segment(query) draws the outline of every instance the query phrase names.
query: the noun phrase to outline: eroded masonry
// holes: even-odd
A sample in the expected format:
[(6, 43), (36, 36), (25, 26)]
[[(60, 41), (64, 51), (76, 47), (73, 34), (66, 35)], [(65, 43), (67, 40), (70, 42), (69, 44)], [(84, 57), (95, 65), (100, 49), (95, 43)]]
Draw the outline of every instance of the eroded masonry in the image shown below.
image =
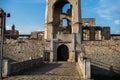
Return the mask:
[[(4, 45), (4, 57), (11, 61), (12, 62), (19, 62), (28, 60), (37, 59), (42, 57), (44, 62), (45, 61), (54, 62), (60, 61), (73, 62), (77, 62), (82, 70), (84, 76), (86, 76), (90, 79), (91, 74), (106, 74), (111, 75), (115, 73), (120, 73), (120, 63), (119, 65), (120, 59), (120, 44), (120, 35), (118, 34), (110, 34), (110, 27), (106, 26), (96, 26), (96, 22), (95, 18), (82, 18), (81, 15), (81, 0), (46, 0), (46, 11), (45, 20), (44, 31), (36, 32), (31, 32), (31, 34), (19, 34), (19, 30), (15, 30), (15, 25), (12, 26), (11, 30), (6, 30), (6, 27), (4, 30), (4, 36), (5, 40)], [(3, 18), (4, 17), (0, 16), (0, 35), (2, 31)], [(69, 8), (66, 10), (63, 9), (65, 5), (69, 5)], [(88, 60), (92, 64), (88, 66), (86, 66), (86, 64)], [(0, 10), (0, 15), (5, 12), (1, 8)], [(63, 23), (66, 21), (66, 24)], [(88, 68), (87, 69), (87, 70), (84, 69)], [(89, 71), (93, 70), (92, 71), (92, 72)], [(111, 69), (112, 66), (112, 71)], [(89, 72), (84, 72), (87, 71)]]
[[(51, 1), (47, 0), (46, 16), (45, 19), (45, 33), (44, 35), (46, 40), (49, 41), (50, 41), (50, 45), (51, 49), (50, 54), (50, 60), (53, 61), (66, 61), (75, 62), (77, 57), (76, 57), (78, 52), (79, 54), (80, 47), (75, 45), (77, 44), (75, 42), (77, 41), (78, 45), (82, 45), (81, 44), (81, 30), (82, 32), (81, 12), (79, 8), (77, 7), (80, 7), (80, 3), (79, 0), (74, 0), (76, 1), (70, 0), (53, 0)], [(70, 8), (64, 12), (63, 11), (63, 7), (67, 4), (71, 5), (70, 6)], [(67, 21), (67, 25), (65, 27), (63, 24), (63, 20), (66, 20)], [(47, 56), (47, 53), (46, 54)]]

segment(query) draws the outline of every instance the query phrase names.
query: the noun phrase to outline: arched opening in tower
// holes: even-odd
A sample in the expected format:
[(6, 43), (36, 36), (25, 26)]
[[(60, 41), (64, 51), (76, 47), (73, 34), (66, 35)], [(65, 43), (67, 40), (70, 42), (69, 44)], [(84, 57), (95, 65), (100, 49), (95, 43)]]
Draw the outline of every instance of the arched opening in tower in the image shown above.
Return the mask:
[(72, 5), (66, 0), (59, 0), (54, 4), (53, 9), (53, 24), (54, 32), (55, 34), (60, 33), (61, 33), (61, 32), (65, 34), (66, 33), (67, 34), (71, 34), (71, 22), (72, 18), (71, 20), (72, 16)]
[(66, 45), (62, 45), (58, 47), (57, 52), (57, 61), (67, 61), (69, 57), (69, 50), (67, 46)]
[(68, 13), (68, 12), (71, 8), (71, 4), (69, 3), (68, 3), (64, 5), (62, 9), (62, 13)]
[(68, 25), (68, 20), (66, 19), (62, 19), (62, 25), (63, 27), (67, 27)]

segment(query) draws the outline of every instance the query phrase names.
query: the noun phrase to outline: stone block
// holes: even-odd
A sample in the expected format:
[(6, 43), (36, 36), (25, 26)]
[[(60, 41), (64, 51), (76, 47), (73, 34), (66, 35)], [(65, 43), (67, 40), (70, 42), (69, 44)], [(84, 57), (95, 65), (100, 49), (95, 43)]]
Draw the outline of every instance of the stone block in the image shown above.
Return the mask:
[(9, 71), (10, 67), (9, 62), (8, 60), (3, 60), (2, 73), (2, 77), (7, 77), (8, 76), (10, 72)]

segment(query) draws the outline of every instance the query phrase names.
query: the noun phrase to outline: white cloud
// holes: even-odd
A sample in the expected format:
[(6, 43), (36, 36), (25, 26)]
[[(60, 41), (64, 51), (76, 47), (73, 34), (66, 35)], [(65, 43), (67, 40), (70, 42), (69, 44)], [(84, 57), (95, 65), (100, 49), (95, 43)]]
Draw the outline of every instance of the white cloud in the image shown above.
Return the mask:
[(118, 30), (116, 30), (115, 34), (120, 34), (120, 31)]
[(119, 25), (120, 24), (120, 20), (116, 20), (114, 21), (116, 25), (117, 23)]
[[(14, 28), (20, 32), (18, 33), (25, 33), (25, 30), (20, 27), (16, 27)], [(11, 30), (11, 26), (7, 25), (6, 28), (6, 30)], [(28, 32), (27, 31), (27, 33), (28, 33)]]
[(103, 18), (109, 20), (113, 19), (114, 17), (118, 17), (120, 13), (119, 7), (118, 7), (120, 4), (120, 0), (115, 0), (117, 1), (111, 0), (100, 0), (99, 3), (99, 4), (96, 9), (95, 9), (98, 15)]
[(43, 31), (43, 28), (38, 25), (34, 24), (35, 25), (22, 25), (18, 27), (16, 27), (16, 30), (18, 30), (20, 34), (30, 34), (31, 32), (38, 31)]
[(109, 20), (114, 16), (110, 15), (109, 11), (110, 12), (108, 9), (104, 9), (104, 10), (101, 9), (97, 9), (97, 12), (99, 16), (105, 19)]
[(7, 25), (6, 28), (7, 30), (11, 30), (11, 26)]

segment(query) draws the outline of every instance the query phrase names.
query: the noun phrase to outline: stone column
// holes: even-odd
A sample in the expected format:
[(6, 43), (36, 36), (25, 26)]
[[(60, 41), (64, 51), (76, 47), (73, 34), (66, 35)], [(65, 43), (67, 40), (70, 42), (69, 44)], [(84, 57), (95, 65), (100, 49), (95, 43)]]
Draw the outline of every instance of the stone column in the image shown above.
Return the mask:
[(53, 62), (53, 55), (54, 57), (53, 52), (53, 40), (51, 40), (51, 47), (50, 58), (50, 62)]
[(91, 68), (90, 61), (85, 59), (84, 62), (84, 78), (89, 79), (91, 78)]
[(82, 24), (81, 11), (81, 0), (75, 0), (77, 1), (73, 0), (75, 1), (71, 0), (72, 3), (73, 1), (72, 6), (72, 33), (82, 33), (81, 30), (82, 32), (81, 27), (82, 29), (82, 25), (81, 22)]
[(44, 27), (45, 31), (44, 38), (49, 40), (50, 38), (51, 40), (51, 35), (53, 32), (53, 8), (52, 8), (55, 1), (56, 0), (46, 0), (46, 6), (45, 19), (45, 23)]
[(2, 73), (2, 77), (7, 77), (8, 76), (10, 72), (9, 73), (10, 70), (8, 69), (10, 69), (8, 60), (3, 60)]
[(90, 40), (93, 41), (95, 40), (95, 31), (94, 27), (91, 27), (90, 32)]
[(57, 61), (57, 51), (56, 42), (55, 41), (59, 41), (58, 40), (54, 40), (54, 43), (53, 45), (54, 47), (53, 51), (54, 49), (53, 53), (54, 51), (54, 61)]
[(104, 40), (110, 40), (110, 27), (104, 27), (102, 30), (102, 35), (104, 38)]
[(52, 35), (51, 42), (51, 47), (50, 58), (50, 62), (53, 62), (54, 58), (54, 43), (53, 36), (54, 34), (52, 32), (51, 37)]
[(76, 43), (75, 45), (76, 41), (75, 43), (76, 38), (75, 34), (76, 35), (75, 33), (73, 34), (72, 35), (73, 39), (72, 37), (72, 49), (73, 55), (72, 53), (73, 59), (72, 61), (75, 62), (76, 49)]

